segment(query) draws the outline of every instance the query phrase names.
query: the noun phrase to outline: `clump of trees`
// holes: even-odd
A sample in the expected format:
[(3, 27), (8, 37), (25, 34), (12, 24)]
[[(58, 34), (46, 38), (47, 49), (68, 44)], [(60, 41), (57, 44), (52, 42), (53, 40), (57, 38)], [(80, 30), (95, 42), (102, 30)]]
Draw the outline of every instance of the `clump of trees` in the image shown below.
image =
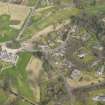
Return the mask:
[(64, 102), (65, 101), (64, 98), (67, 99), (64, 97), (68, 97), (67, 94), (65, 87), (64, 81), (62, 77), (57, 77), (57, 78), (46, 81), (45, 80), (42, 84), (42, 81), (40, 85), (42, 85), (41, 88), (41, 105), (45, 105), (43, 104), (50, 105), (48, 104), (53, 102), (55, 104), (59, 103), (59, 105), (62, 105), (62, 100)]
[[(80, 28), (84, 28), (89, 34), (94, 35), (95, 35), (95, 36), (103, 48), (105, 49), (105, 22), (103, 20), (104, 14), (105, 13), (101, 14), (96, 15), (98, 14), (95, 15), (89, 14), (87, 11), (83, 10), (82, 11), (78, 16), (72, 17), (72, 22), (78, 26)], [(105, 50), (103, 50), (103, 54), (104, 52), (105, 54)], [(104, 54), (103, 55), (104, 58)]]

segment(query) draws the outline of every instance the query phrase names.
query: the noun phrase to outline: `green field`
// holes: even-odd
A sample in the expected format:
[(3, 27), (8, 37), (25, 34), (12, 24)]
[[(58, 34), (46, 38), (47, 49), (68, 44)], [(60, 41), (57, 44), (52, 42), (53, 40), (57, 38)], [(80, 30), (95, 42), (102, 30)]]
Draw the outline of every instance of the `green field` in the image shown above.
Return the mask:
[[(34, 98), (32, 94), (32, 92), (28, 84), (27, 75), (26, 71), (26, 67), (31, 56), (31, 54), (27, 53), (21, 53), (20, 56), (20, 58), (17, 65), (15, 65), (17, 66), (10, 69), (8, 69), (2, 72), (2, 74), (0, 74), (1, 78), (1, 80), (6, 77), (9, 77), (14, 80), (13, 84), (12, 85), (16, 90), (17, 88), (17, 90), (19, 93), (20, 94), (31, 100), (34, 100)], [(1, 96), (0, 98), (1, 100)]]
[(0, 42), (2, 42), (14, 39), (16, 37), (18, 30), (14, 29), (15, 28), (10, 27), (11, 21), (10, 20), (10, 16), (8, 15), (1, 15), (0, 18)]

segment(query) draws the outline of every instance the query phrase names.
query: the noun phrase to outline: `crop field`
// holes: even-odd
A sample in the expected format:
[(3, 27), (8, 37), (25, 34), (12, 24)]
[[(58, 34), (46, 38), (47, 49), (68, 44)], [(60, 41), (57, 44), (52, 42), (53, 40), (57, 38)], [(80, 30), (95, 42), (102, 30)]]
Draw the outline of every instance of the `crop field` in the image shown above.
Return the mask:
[(19, 29), (21, 27), (25, 20), (30, 10), (30, 8), (26, 6), (23, 6), (19, 5), (21, 6), (13, 4), (5, 3), (0, 2), (0, 15), (2, 15), (6, 14), (11, 16), (11, 20), (17, 21), (21, 22), (17, 25), (14, 25), (14, 27)]
[(30, 60), (30, 61), (27, 66), (27, 70), (31, 70), (36, 77), (38, 76), (40, 71), (42, 68), (42, 62), (38, 59), (34, 57), (33, 56)]
[(16, 37), (17, 35), (18, 30), (15, 29), (11, 27), (10, 26), (11, 21), (10, 20), (10, 16), (8, 15), (0, 15), (0, 25), (1, 23), (0, 28), (0, 42), (2, 42), (10, 40)]
[(9, 77), (14, 80), (13, 84), (11, 85), (17, 89), (18, 92), (19, 90), (19, 94), (20, 94), (30, 99), (30, 100), (34, 100), (34, 98), (31, 90), (27, 82), (28, 82), (27, 78), (26, 67), (30, 59), (31, 55), (32, 54), (25, 53), (21, 53), (20, 56), (20, 58), (18, 62), (17, 66), (9, 69), (7, 69), (0, 74), (1, 78), (1, 80), (6, 77)]
[(73, 8), (71, 9), (67, 8), (61, 11), (57, 11), (56, 8), (53, 7), (49, 9), (46, 9), (37, 13), (36, 14), (36, 15), (32, 17), (32, 24), (27, 29), (24, 33), (22, 37), (24, 38), (25, 37), (30, 38), (30, 37), (38, 32), (40, 32), (40, 30), (42, 30), (47, 27), (49, 26), (58, 24), (62, 22), (65, 22), (65, 20), (69, 20), (71, 16), (73, 16), (79, 13), (79, 9)]
[[(33, 92), (33, 94), (35, 98), (36, 101), (39, 101), (40, 99), (40, 88), (36, 81), (39, 79), (40, 72), (42, 69), (42, 61), (37, 58), (32, 56), (27, 66), (27, 71), (29, 74), (28, 75), (28, 79), (29, 77), (31, 82), (32, 81), (35, 83), (30, 85), (30, 86)], [(31, 74), (30, 75), (30, 73), (31, 73)], [(34, 88), (34, 86), (35, 86), (35, 87)]]

